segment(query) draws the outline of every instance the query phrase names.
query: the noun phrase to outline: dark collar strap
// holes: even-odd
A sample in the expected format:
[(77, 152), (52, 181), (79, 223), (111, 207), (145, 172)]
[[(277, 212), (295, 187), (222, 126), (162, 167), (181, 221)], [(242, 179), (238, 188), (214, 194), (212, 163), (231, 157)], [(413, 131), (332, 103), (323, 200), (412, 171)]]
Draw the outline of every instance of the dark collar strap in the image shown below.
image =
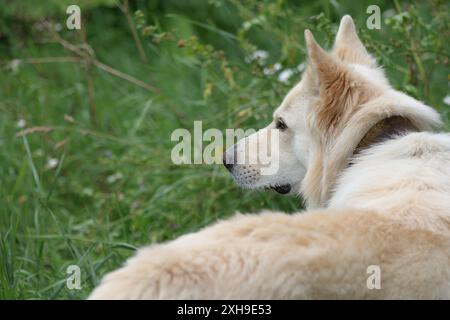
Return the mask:
[(418, 128), (413, 125), (411, 121), (403, 117), (399, 116), (393, 116), (384, 119), (375, 124), (365, 135), (359, 143), (354, 152), (354, 156), (363, 150), (368, 148), (372, 145), (378, 143), (391, 139), (392, 137), (400, 134), (404, 134), (410, 132), (419, 132)]

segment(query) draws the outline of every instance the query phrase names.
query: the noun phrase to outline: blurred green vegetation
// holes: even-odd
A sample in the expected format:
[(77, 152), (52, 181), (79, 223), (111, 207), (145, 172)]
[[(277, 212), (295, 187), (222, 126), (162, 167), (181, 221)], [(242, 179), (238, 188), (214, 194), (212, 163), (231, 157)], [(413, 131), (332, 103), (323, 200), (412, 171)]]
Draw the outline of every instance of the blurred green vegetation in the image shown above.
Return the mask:
[[(139, 246), (176, 237), (231, 215), (235, 212), (256, 212), (262, 208), (292, 212), (303, 206), (301, 199), (283, 197), (272, 193), (240, 190), (220, 165), (172, 165), (169, 154), (175, 144), (169, 138), (175, 128), (193, 129), (193, 120), (203, 120), (203, 128), (260, 128), (268, 123), (274, 110), (287, 92), (299, 79), (305, 60), (303, 30), (309, 27), (324, 47), (331, 48), (341, 15), (352, 14), (364, 42), (385, 69), (394, 87), (424, 101), (442, 113), (448, 131), (450, 122), (448, 50), (449, 34), (448, 1), (274, 1), (162, 0), (158, 1), (76, 0), (19, 1), (3, 0), (0, 9), (0, 148), (0, 299), (18, 299), (85, 298), (104, 273), (118, 267)], [(66, 9), (69, 4), (79, 4), (82, 14), (82, 30), (66, 30)], [(367, 6), (378, 4), (382, 12), (382, 27), (379, 31), (366, 29)], [(67, 266), (75, 264), (81, 266), (82, 290), (70, 290), (66, 288)]]

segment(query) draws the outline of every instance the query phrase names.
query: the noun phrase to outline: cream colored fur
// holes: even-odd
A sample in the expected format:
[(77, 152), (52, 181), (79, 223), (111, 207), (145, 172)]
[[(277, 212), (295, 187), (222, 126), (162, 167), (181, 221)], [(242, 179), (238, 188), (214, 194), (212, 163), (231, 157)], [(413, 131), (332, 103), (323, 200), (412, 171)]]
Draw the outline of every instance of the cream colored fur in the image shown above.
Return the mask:
[[(279, 134), (280, 171), (272, 176), (260, 176), (258, 164), (236, 165), (232, 172), (236, 182), (244, 187), (253, 188), (289, 184), (306, 199), (309, 210), (291, 215), (274, 212), (236, 216), (170, 242), (143, 248), (121, 268), (107, 275), (91, 295), (90, 299), (238, 299), (395, 298), (450, 299), (450, 134), (426, 132), (440, 123), (439, 117), (433, 109), (393, 89), (358, 38), (352, 19), (346, 15), (341, 22), (334, 48), (329, 54), (319, 47), (309, 31), (305, 32), (310, 64), (301, 82), (294, 87), (274, 114), (274, 123), (261, 130), (275, 130), (277, 119), (282, 117), (288, 128)], [(393, 115), (399, 115), (410, 120), (421, 132), (407, 134), (370, 147), (356, 157), (352, 154), (366, 132), (379, 121)], [(367, 284), (367, 267), (378, 265), (381, 271), (381, 289), (368, 289)], [(257, 148), (259, 141), (254, 136), (247, 138), (251, 150)], [(241, 157), (242, 140), (236, 147)], [(242, 176), (250, 174), (251, 179), (243, 180)]]

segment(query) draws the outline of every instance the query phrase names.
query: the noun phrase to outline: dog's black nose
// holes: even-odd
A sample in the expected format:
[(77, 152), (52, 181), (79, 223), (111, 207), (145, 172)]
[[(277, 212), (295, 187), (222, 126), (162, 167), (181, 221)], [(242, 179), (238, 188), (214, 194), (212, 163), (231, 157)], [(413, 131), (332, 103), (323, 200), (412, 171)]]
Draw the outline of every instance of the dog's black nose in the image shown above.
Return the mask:
[(231, 162), (230, 164), (229, 158), (227, 161), (227, 152), (224, 152), (223, 155), (223, 162), (224, 166), (228, 169), (227, 170), (231, 172), (234, 164)]

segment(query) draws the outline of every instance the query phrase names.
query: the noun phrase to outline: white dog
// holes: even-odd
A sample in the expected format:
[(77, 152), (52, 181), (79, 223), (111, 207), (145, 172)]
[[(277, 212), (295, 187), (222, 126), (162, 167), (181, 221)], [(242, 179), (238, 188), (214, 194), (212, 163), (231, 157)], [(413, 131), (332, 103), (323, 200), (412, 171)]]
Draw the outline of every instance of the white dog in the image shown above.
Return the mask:
[(425, 132), (440, 124), (439, 115), (430, 107), (393, 89), (357, 36), (352, 19), (346, 16), (342, 19), (333, 49), (328, 54), (317, 44), (308, 29), (305, 34), (309, 57), (309, 65), (300, 83), (294, 87), (274, 114), (272, 123), (259, 132), (278, 132), (279, 138), (274, 149), (280, 166), (276, 174), (262, 176), (260, 163), (237, 164), (245, 157), (243, 145), (247, 145), (251, 153), (264, 146), (256, 134), (241, 141), (226, 152), (223, 160), (239, 185), (251, 188), (271, 187), (281, 193), (301, 193), (308, 203), (308, 211), (292, 215), (266, 211), (257, 215), (239, 215), (167, 243), (155, 245), (142, 249), (121, 268), (107, 275), (91, 295), (90, 299), (305, 299), (328, 298), (407, 298), (450, 299), (450, 134)]

